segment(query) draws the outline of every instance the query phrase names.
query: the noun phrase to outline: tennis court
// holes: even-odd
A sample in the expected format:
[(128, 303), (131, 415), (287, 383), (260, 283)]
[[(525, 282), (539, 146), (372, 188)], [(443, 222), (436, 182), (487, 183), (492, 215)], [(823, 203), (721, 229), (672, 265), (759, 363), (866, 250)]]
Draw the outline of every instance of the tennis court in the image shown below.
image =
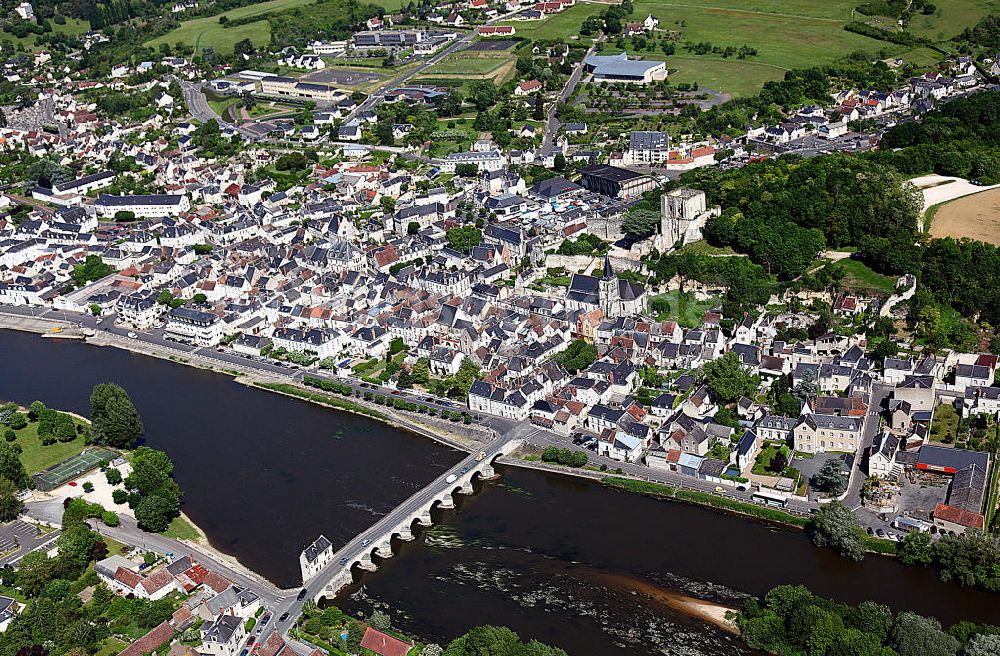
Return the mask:
[(98, 467), (103, 463), (113, 460), (120, 456), (117, 452), (98, 447), (91, 447), (41, 472), (34, 474), (33, 479), (38, 490), (49, 491), (67, 482), (80, 475)]

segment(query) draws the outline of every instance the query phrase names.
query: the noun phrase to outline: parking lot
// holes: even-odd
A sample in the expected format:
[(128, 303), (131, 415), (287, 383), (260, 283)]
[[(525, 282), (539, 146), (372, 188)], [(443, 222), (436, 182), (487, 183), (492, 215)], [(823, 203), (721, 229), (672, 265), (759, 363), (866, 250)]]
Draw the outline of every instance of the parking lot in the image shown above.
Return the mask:
[(905, 475), (902, 479), (901, 489), (898, 499), (899, 514), (903, 514), (926, 521), (931, 521), (931, 514), (938, 503), (944, 503), (947, 496), (949, 482), (946, 476), (924, 473), (915, 473), (913, 476), (915, 480), (911, 482), (910, 477)]

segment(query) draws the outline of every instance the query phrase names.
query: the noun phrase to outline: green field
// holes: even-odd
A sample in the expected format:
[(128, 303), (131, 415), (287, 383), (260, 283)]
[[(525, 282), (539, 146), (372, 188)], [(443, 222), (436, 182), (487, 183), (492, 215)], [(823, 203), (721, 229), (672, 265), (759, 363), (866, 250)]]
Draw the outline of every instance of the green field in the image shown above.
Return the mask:
[(598, 3), (587, 3), (575, 5), (560, 13), (549, 15), (538, 21), (510, 21), (499, 24), (506, 25), (513, 25), (516, 29), (515, 37), (536, 40), (558, 39), (571, 40), (576, 36), (580, 42), (591, 43), (593, 38), (579, 35), (579, 28), (588, 16), (599, 14), (605, 7)]
[(964, 28), (973, 25), (990, 13), (1000, 13), (1000, 0), (947, 0), (947, 2), (936, 3), (937, 9), (933, 15), (925, 16), (919, 13), (912, 18), (906, 29), (916, 35), (939, 41), (948, 40), (961, 33)]
[[(78, 436), (71, 442), (58, 442), (44, 447), (38, 436), (38, 422), (29, 422), (27, 427), (16, 432), (16, 442), (22, 449), (20, 458), (28, 475), (39, 472), (81, 452), (86, 445), (82, 436)], [(78, 425), (84, 423), (74, 418), (74, 422)]]
[(500, 67), (513, 62), (514, 57), (506, 52), (487, 52), (481, 53), (473, 51), (467, 51), (448, 55), (428, 70), (428, 75), (458, 75), (481, 76), (485, 77), (496, 72)]
[(892, 277), (876, 273), (861, 261), (852, 259), (843, 259), (838, 262), (845, 269), (846, 274), (841, 284), (846, 288), (863, 292), (890, 294), (894, 292), (896, 280)]
[[(62, 25), (57, 24), (50, 20), (52, 32), (57, 34), (62, 33), (73, 35), (78, 35), (86, 33), (91, 30), (89, 22), (76, 19), (67, 19), (66, 23)], [(33, 34), (23, 37), (17, 37), (12, 34), (4, 32), (0, 32), (0, 40), (11, 42), (15, 47), (22, 45), (27, 49), (41, 49), (35, 45), (35, 41), (38, 35)]]
[(162, 42), (172, 45), (181, 42), (198, 50), (209, 46), (220, 53), (230, 53), (237, 42), (249, 38), (255, 46), (267, 46), (270, 42), (270, 26), (266, 20), (257, 21), (227, 29), (218, 23), (222, 14), (232, 20), (310, 4), (313, 0), (268, 0), (270, 1), (237, 8), (219, 15), (199, 18), (183, 22), (180, 26), (164, 35), (150, 41), (146, 45), (157, 48)]

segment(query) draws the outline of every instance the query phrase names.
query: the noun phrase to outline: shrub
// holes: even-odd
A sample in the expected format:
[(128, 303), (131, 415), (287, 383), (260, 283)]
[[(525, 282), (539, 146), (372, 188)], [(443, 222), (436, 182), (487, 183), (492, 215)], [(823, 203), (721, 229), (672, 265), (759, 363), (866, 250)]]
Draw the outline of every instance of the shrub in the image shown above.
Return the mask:
[(128, 501), (128, 494), (125, 490), (121, 489), (116, 489), (112, 491), (112, 498), (115, 503), (119, 505), (124, 504)]
[(9, 442), (12, 442), (16, 440), (16, 434), (13, 429), (7, 428), (4, 433), (4, 439)]
[(106, 478), (107, 482), (111, 485), (119, 485), (122, 481), (122, 476), (119, 470), (114, 468), (109, 468), (105, 473)]
[(119, 525), (120, 521), (119, 517), (116, 512), (110, 511), (105, 511), (101, 516), (102, 522), (107, 526), (111, 527), (115, 527)]
[(92, 482), (88, 481), (87, 481), (85, 482), (84, 482), (82, 487), (83, 487), (84, 492), (89, 493), (93, 491), (94, 490), (94, 486)]

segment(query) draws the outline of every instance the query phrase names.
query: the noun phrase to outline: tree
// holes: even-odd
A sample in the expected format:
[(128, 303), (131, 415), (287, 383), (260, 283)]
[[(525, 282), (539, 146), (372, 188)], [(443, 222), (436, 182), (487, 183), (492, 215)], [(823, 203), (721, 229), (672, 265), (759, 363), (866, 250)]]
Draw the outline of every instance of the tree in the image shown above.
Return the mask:
[(373, 628), (380, 631), (387, 631), (391, 629), (391, 623), (388, 614), (380, 610), (374, 610), (368, 618), (368, 624)]
[(719, 401), (726, 403), (734, 401), (743, 396), (752, 396), (760, 384), (759, 376), (753, 375), (744, 370), (737, 355), (731, 351), (719, 358), (706, 364), (703, 370), (705, 381), (711, 391)]
[(55, 574), (55, 562), (46, 555), (45, 550), (31, 551), (19, 561), (16, 574), (17, 585), (29, 596), (35, 596), (42, 588)]
[(957, 653), (959, 644), (957, 639), (943, 631), (940, 623), (936, 619), (924, 617), (910, 612), (902, 612), (897, 618), (896, 623), (892, 631), (892, 645), (900, 656), (953, 656)]
[(447, 229), (446, 236), (450, 246), (457, 251), (467, 254), (476, 246), (480, 244), (482, 237), (481, 231), (472, 226), (464, 226)]
[(639, 207), (631, 210), (625, 214), (622, 223), (622, 229), (624, 233), (636, 238), (643, 238), (655, 233), (660, 223), (660, 213), (655, 211)]
[(89, 282), (93, 282), (113, 273), (115, 269), (104, 263), (101, 257), (96, 255), (88, 255), (83, 263), (75, 266), (71, 276), (74, 282), (78, 286), (82, 286)]
[(46, 409), (45, 405), (40, 401), (36, 400), (29, 406), (28, 413), (28, 419), (31, 421), (38, 421), (40, 415), (42, 411)]
[(475, 106), (478, 111), (483, 112), (489, 109), (496, 103), (498, 95), (498, 91), (492, 80), (479, 80), (469, 85), (468, 89), (468, 100)]
[(95, 443), (120, 448), (132, 448), (143, 433), (143, 424), (130, 398), (124, 389), (112, 382), (95, 385), (90, 399), (92, 428), (92, 438)]
[(202, 304), (207, 302), (208, 298), (206, 294), (202, 293), (197, 293), (191, 298), (195, 303)]
[(0, 478), (0, 521), (11, 521), (17, 518), (23, 508), (23, 504), (18, 496), (19, 491), (16, 485), (6, 478)]
[(926, 566), (931, 564), (933, 560), (933, 554), (931, 546), (931, 539), (929, 534), (918, 531), (911, 531), (905, 535), (897, 548), (897, 554), (899, 559), (903, 564), (910, 565)]
[(1000, 653), (1000, 635), (992, 634), (975, 634), (968, 642), (963, 649), (965, 656), (994, 656)]
[(841, 462), (838, 458), (832, 458), (827, 460), (815, 474), (810, 478), (810, 484), (815, 488), (832, 496), (838, 496), (846, 491), (848, 483), (847, 477), (844, 476), (842, 471)]
[(561, 363), (569, 373), (574, 374), (588, 367), (595, 362), (598, 356), (598, 351), (596, 346), (587, 342), (582, 339), (575, 339), (566, 350), (556, 356), (556, 360)]
[(414, 235), (418, 233), (420, 229), (420, 223), (416, 221), (410, 221), (407, 225), (407, 235)]
[(9, 481), (20, 489), (27, 487), (29, 482), (29, 478), (20, 459), (19, 448), (15, 443), (4, 441), (0, 443), (0, 477)]
[(169, 525), (173, 514), (173, 510), (169, 502), (156, 494), (143, 498), (135, 510), (135, 516), (140, 529), (151, 532), (163, 532)]
[(828, 546), (834, 549), (842, 556), (851, 560), (860, 561), (864, 559), (864, 554), (859, 535), (859, 526), (857, 518), (850, 510), (838, 502), (833, 502), (821, 508), (807, 526), (807, 531), (816, 546)]

